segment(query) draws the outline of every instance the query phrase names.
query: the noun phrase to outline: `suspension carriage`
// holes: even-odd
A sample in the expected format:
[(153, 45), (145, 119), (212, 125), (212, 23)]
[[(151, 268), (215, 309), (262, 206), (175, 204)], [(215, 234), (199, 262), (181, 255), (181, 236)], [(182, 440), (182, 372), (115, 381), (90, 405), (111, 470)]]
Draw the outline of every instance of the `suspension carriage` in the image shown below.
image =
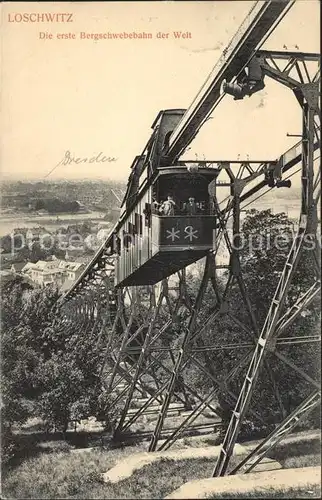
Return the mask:
[[(160, 152), (157, 167), (145, 156), (137, 157), (133, 166), (122, 208), (121, 222), (114, 235), (114, 251), (117, 256), (116, 261), (115, 284), (121, 286), (152, 285), (205, 256), (208, 251), (213, 248), (215, 236), (215, 222), (212, 198), (219, 169), (180, 162), (172, 166), (162, 166), (166, 161)], [(160, 112), (154, 124), (155, 131), (165, 144), (175, 118), (183, 115), (180, 110), (167, 110)], [(171, 197), (174, 206), (170, 213), (162, 212), (162, 203)], [(189, 206), (189, 198), (194, 198)], [(208, 192), (211, 185), (211, 196)]]

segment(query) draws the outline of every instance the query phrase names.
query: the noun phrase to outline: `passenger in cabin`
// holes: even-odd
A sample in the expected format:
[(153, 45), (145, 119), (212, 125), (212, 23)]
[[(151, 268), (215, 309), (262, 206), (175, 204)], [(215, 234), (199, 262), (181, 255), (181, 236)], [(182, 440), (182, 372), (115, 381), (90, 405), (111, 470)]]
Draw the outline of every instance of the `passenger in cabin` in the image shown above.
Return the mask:
[(167, 200), (163, 202), (160, 208), (160, 214), (163, 215), (167, 216), (171, 216), (175, 215), (175, 209), (176, 205), (171, 195), (168, 195)]
[(152, 213), (157, 214), (159, 214), (160, 208), (160, 203), (155, 199), (157, 198), (153, 198), (152, 205), (151, 203), (152, 207)]
[(183, 208), (184, 213), (188, 215), (196, 215), (198, 211), (198, 208), (196, 203), (194, 197), (189, 197), (188, 202), (184, 203)]

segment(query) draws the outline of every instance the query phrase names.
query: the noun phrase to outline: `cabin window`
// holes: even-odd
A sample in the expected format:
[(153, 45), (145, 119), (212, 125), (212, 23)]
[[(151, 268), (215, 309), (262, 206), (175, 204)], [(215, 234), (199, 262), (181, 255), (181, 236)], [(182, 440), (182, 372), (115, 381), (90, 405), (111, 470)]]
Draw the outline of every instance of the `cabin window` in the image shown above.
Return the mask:
[(152, 137), (151, 137), (147, 147), (146, 154), (146, 159), (150, 167), (153, 160), (155, 149), (155, 139), (156, 141), (158, 126), (154, 131)]
[(136, 235), (138, 234), (137, 218), (137, 214), (134, 214), (134, 220), (135, 218), (133, 228), (133, 234)]
[(131, 234), (133, 237), (136, 233), (135, 232), (135, 227), (130, 221), (129, 223), (129, 228), (128, 232), (130, 236)]
[(163, 151), (166, 151), (169, 147), (169, 143), (171, 135), (173, 132), (173, 130), (170, 130), (170, 131), (166, 133), (164, 140), (163, 149)]
[(135, 214), (135, 234), (143, 235), (142, 234), (142, 216), (140, 214), (136, 213)]
[(147, 166), (144, 166), (144, 167), (140, 175), (138, 183), (140, 189), (147, 180), (148, 178), (148, 171)]
[(115, 236), (115, 240), (113, 242), (113, 252), (114, 250), (116, 254), (119, 255), (121, 254), (121, 239), (117, 236)]
[[(211, 198), (208, 192), (208, 188), (210, 177), (201, 175), (197, 173), (193, 174), (189, 173), (178, 173), (170, 176), (166, 175), (162, 176), (154, 186), (154, 201), (153, 212), (160, 215), (191, 216), (210, 215), (213, 211), (211, 205)], [(170, 210), (169, 208), (170, 204), (174, 207)]]
[(143, 212), (144, 212), (145, 216), (145, 226), (147, 227), (151, 227), (151, 205), (149, 203), (145, 203), (145, 208)]
[(128, 231), (123, 230), (123, 244), (124, 248), (128, 250), (129, 247), (131, 243), (132, 238)]
[(118, 255), (120, 254), (120, 239), (115, 232), (113, 235), (111, 249), (112, 254), (115, 253)]

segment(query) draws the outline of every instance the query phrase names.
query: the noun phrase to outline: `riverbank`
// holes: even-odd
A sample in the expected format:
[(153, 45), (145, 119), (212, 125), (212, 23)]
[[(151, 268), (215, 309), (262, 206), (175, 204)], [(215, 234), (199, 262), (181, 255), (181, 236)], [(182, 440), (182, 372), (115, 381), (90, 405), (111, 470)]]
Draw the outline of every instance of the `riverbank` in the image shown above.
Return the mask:
[(5, 214), (0, 217), (0, 237), (10, 234), (10, 232), (16, 228), (31, 228), (39, 226), (45, 227), (49, 232), (57, 230), (60, 227), (64, 227), (72, 224), (85, 222), (87, 221), (107, 224), (109, 222), (104, 219), (106, 212), (95, 211), (95, 212), (88, 213), (70, 214), (70, 213), (55, 215), (49, 215), (47, 214), (41, 215), (18, 213), (10, 214)]

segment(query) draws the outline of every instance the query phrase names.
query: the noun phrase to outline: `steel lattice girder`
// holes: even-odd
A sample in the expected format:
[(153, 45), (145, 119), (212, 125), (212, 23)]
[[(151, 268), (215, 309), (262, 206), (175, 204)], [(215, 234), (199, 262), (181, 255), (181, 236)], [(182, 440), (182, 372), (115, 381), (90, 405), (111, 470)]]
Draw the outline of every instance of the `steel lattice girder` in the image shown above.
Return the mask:
[[(208, 403), (208, 397), (207, 397), (200, 401), (198, 408), (197, 406), (197, 411), (194, 410), (191, 415), (191, 416), (192, 417), (188, 416), (186, 422), (184, 422), (184, 425), (180, 425), (177, 431), (181, 431), (187, 424), (192, 422), (194, 417), (198, 414), (198, 410), (200, 414), (200, 408), (202, 409), (203, 406), (205, 406), (211, 402), (211, 399)], [(130, 424), (134, 422), (136, 418), (144, 413), (149, 407), (149, 403), (150, 403), (154, 400), (154, 396), (152, 393), (150, 400), (147, 402), (138, 410), (137, 415), (132, 416), (132, 417), (127, 423), (125, 428), (128, 428)], [(124, 372), (119, 365), (119, 362), (114, 362), (114, 369), (115, 373), (117, 372), (121, 374), (121, 377), (124, 377)], [(172, 443), (175, 438), (178, 437), (179, 433), (175, 430), (171, 437), (171, 439), (166, 441), (165, 445), (162, 445), (162, 448), (169, 445), (169, 443)], [(121, 352), (119, 345), (120, 339), (118, 336), (113, 337), (118, 340), (115, 347), (116, 356), (118, 356)], [(137, 374), (133, 377), (132, 375), (127, 377), (127, 379), (131, 381), (130, 382), (132, 389), (135, 385), (135, 378), (136, 380), (138, 374)], [(298, 303), (297, 307), (298, 308), (293, 311), (293, 320), (296, 316), (296, 312), (297, 314), (300, 310), (299, 305)], [(125, 388), (123, 392), (124, 393), (119, 396), (123, 396), (127, 394), (127, 396), (128, 402), (131, 397), (129, 397), (129, 394)], [(167, 386), (163, 386), (156, 394), (160, 396), (166, 387)], [(126, 337), (127, 336), (128, 338), (128, 330), (126, 330), (126, 322), (123, 317), (123, 326), (125, 326)], [(124, 290), (121, 294), (121, 295), (122, 300), (127, 293), (128, 295), (128, 291)], [(290, 319), (287, 315), (284, 319), (285, 325), (290, 324), (286, 321)], [(155, 301), (151, 299), (151, 296), (149, 302), (154, 306)], [(225, 225), (226, 224), (222, 223), (222, 230), (225, 230)], [(119, 306), (118, 311), (121, 315), (122, 310)], [(166, 328), (161, 330), (161, 335), (165, 332)], [(183, 286), (180, 286), (181, 293), (182, 295)], [(126, 406), (123, 412), (123, 416), (126, 412)], [(166, 290), (165, 294), (167, 292), (169, 287), (166, 287)], [(135, 334), (132, 334), (132, 340), (135, 336)], [(217, 393), (214, 391), (212, 395), (213, 396)], [(151, 352), (150, 352), (150, 356), (154, 361), (154, 358), (152, 358)], [(312, 294), (313, 295), (314, 294), (314, 290), (313, 289)], [(123, 341), (123, 349), (125, 345)], [(137, 367), (138, 368), (139, 367), (139, 363), (138, 362)], [(229, 286), (230, 288), (231, 282), (231, 281), (230, 281)], [(150, 351), (154, 349), (151, 349), (151, 344), (150, 347)], [(282, 328), (280, 328), (280, 333), (282, 330)], [(237, 370), (232, 371), (236, 373)], [(249, 360), (249, 355), (247, 359)], [(225, 236), (226, 236), (227, 239), (227, 233)], [(167, 323), (164, 325), (167, 326)], [(154, 310), (155, 314), (156, 310)], [(203, 329), (205, 328), (203, 325)], [(144, 338), (148, 339), (148, 337)], [(154, 336), (157, 337), (158, 335)], [(124, 422), (124, 417), (123, 420)]]
[[(243, 325), (235, 318), (241, 329), (256, 333), (252, 311), (247, 305), (247, 296), (239, 275), (238, 255), (233, 251), (227, 229), (227, 223), (230, 217), (234, 218), (235, 231), (239, 231), (239, 211), (254, 192), (253, 187), (248, 192), (244, 189), (250, 181), (263, 174), (263, 163), (256, 167), (250, 162), (239, 162), (239, 172), (234, 175), (231, 161), (221, 165), (230, 175), (230, 183), (232, 190), (238, 185), (239, 193), (233, 193), (227, 201), (225, 208), (217, 207), (217, 213), (220, 224), (218, 230), (218, 242), (222, 237), (231, 256), (229, 268), (230, 276), (222, 296), (218, 292), (214, 273), (210, 265), (202, 281), (196, 301), (191, 303), (183, 275), (179, 276), (179, 293), (176, 302), (169, 292), (169, 279), (163, 283), (163, 297), (168, 309), (168, 318), (158, 333), (153, 332), (153, 324), (159, 314), (157, 303), (153, 289), (148, 297), (149, 306), (149, 314), (138, 328), (130, 332), (131, 324), (135, 318), (137, 304), (128, 289), (118, 292), (117, 307), (108, 344), (107, 355), (112, 378), (121, 377), (118, 382), (109, 384), (109, 390), (113, 393), (119, 381), (125, 380), (128, 384), (118, 396), (118, 402), (124, 400), (119, 427), (120, 431), (128, 429), (140, 416), (145, 414), (154, 400), (159, 398), (163, 403), (150, 446), (151, 450), (155, 449), (161, 434), (171, 398), (181, 398), (175, 389), (176, 379), (185, 369), (189, 362), (200, 363), (192, 356), (199, 351), (210, 352), (213, 346), (196, 345), (197, 340), (212, 322), (227, 312), (227, 302), (235, 283), (237, 283), (250, 317), (250, 326)], [(282, 162), (282, 171), (285, 172), (293, 167), (302, 155), (302, 184), (303, 188), (302, 205), (302, 216), (299, 232), (294, 241), (294, 246), (289, 256), (276, 296), (277, 303), (273, 303), (265, 328), (275, 332), (272, 342), (266, 343), (267, 337), (260, 337), (254, 362), (251, 366), (252, 375), (246, 383), (246, 388), (251, 384), (254, 388), (259, 371), (259, 362), (267, 346), (272, 352), (279, 343), (277, 337), (297, 318), (300, 313), (319, 293), (320, 284), (317, 280), (283, 315), (281, 306), (301, 252), (301, 245), (307, 232), (307, 223), (312, 224), (310, 213), (312, 202), (316, 202), (318, 195), (312, 196), (318, 189), (317, 176), (314, 182), (312, 175), (306, 175), (313, 161), (313, 153), (318, 144), (319, 132), (316, 122), (318, 116), (305, 102), (304, 110), (302, 151), (298, 153), (298, 145), (293, 148), (293, 157), (288, 161), (289, 156), (285, 155)], [(159, 449), (168, 448), (207, 406), (214, 412), (212, 405), (214, 397), (221, 388), (241, 371), (250, 360), (252, 344), (248, 344), (249, 352), (241, 358), (229, 372), (224, 380), (217, 380), (206, 364), (200, 367), (212, 382), (217, 382), (217, 387), (201, 397), (185, 421), (181, 423), (163, 443)], [(129, 419), (127, 415), (133, 396), (134, 390), (142, 390), (144, 383), (141, 379), (157, 365), (162, 367), (168, 378), (162, 385), (150, 391), (150, 398)], [(183, 306), (190, 319), (185, 335), (176, 351), (169, 347), (160, 352), (156, 343), (176, 321), (179, 308)], [(212, 284), (217, 302), (217, 307), (200, 326), (196, 327), (199, 306), (209, 280)], [(139, 359), (134, 358), (129, 343), (141, 335), (143, 323), (149, 328), (148, 333), (141, 339), (145, 349), (139, 350)], [(292, 426), (288, 426), (289, 419), (282, 421), (281, 427), (283, 436), (292, 427), (299, 413), (303, 415), (312, 408), (310, 402), (299, 409), (292, 421)], [(90, 313), (79, 303), (77, 308), (80, 330), (90, 323)], [(93, 291), (98, 290), (99, 280), (105, 280), (96, 269), (97, 284), (92, 286), (89, 278), (82, 298), (86, 302), (89, 293), (93, 297)], [(235, 440), (242, 420), (238, 411), (233, 416), (236, 422), (233, 431)], [(124, 301), (126, 297), (130, 304), (129, 309), (133, 311), (128, 318), (124, 311)], [(102, 312), (104, 319), (100, 321), (100, 329), (106, 328), (106, 316), (110, 317), (110, 311)], [(225, 450), (224, 457), (229, 456), (219, 474), (224, 473), (228, 465), (230, 455)], [(270, 443), (274, 444), (281, 433), (277, 432), (270, 437)], [(128, 357), (132, 362), (127, 362), (127, 371), (121, 365), (122, 359)], [(184, 381), (183, 386), (189, 391), (196, 392)], [(227, 434), (232, 451), (232, 434)], [(266, 185), (261, 180), (257, 185), (258, 189)], [(171, 360), (172, 370), (166, 363)], [(242, 399), (245, 414), (246, 403)], [(111, 282), (106, 288), (111, 291)], [(74, 301), (69, 300), (68, 308)], [(116, 328), (121, 324), (121, 332)], [(225, 345), (217, 347), (225, 350)], [(316, 341), (307, 337), (307, 341)], [(98, 297), (91, 299), (98, 302)], [(293, 338), (294, 342), (301, 338)], [(103, 265), (95, 266), (102, 269)], [(146, 360), (151, 361), (147, 366)]]
[[(291, 87), (303, 110), (303, 133), (302, 140), (301, 211), (298, 231), (288, 256), (262, 330), (256, 346), (225, 436), (222, 447), (213, 475), (221, 476), (226, 473), (229, 463), (240, 428), (250, 403), (265, 355), (274, 348), (275, 343), (273, 341), (278, 331), (278, 321), (280, 320), (287, 293), (302, 255), (304, 238), (308, 235), (312, 238), (312, 230), (315, 230), (313, 238), (316, 242), (317, 218), (317, 200), (314, 196), (316, 185), (314, 167), (315, 117), (319, 115), (318, 102), (318, 82), (315, 74), (312, 82), (307, 71), (306, 76), (310, 81), (306, 84), (293, 55), (293, 60), (289, 67), (295, 66), (299, 76), (299, 83), (289, 77), (287, 71), (280, 71), (276, 63), (274, 64), (277, 69), (271, 72), (270, 76), (274, 75), (278, 81)], [(278, 441), (279, 429), (283, 429), (284, 433), (293, 428), (297, 421), (290, 420), (294, 423), (290, 426), (288, 416), (270, 437), (271, 447)], [(278, 357), (288, 364), (310, 382), (319, 387), (318, 383), (309, 379), (305, 373), (279, 353)], [(314, 407), (319, 403), (319, 393), (314, 393)], [(312, 409), (312, 404), (304, 405), (304, 413)], [(295, 414), (296, 419), (302, 411), (302, 406)], [(265, 455), (264, 451), (259, 456), (256, 463)], [(313, 251), (316, 257), (317, 247)], [(241, 464), (234, 469), (239, 470)], [(274, 62), (273, 55), (269, 58)], [(309, 84), (310, 92), (306, 91)], [(243, 462), (247, 464), (247, 459)]]

